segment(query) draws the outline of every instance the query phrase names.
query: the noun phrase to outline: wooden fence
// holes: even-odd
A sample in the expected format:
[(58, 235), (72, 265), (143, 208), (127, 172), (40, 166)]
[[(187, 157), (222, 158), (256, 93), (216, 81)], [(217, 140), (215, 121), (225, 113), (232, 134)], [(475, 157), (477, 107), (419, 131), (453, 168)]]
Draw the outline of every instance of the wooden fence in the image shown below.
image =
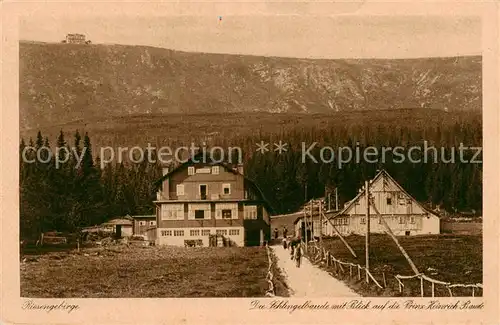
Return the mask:
[[(367, 280), (381, 289), (385, 289), (387, 285), (385, 273), (382, 274), (383, 280), (383, 286), (375, 278), (372, 273), (363, 266), (358, 264), (342, 261), (336, 258), (328, 251), (324, 247), (320, 248), (315, 241), (311, 241), (307, 247), (309, 258), (313, 263), (324, 262), (327, 267), (333, 267), (337, 273), (345, 274), (345, 273), (349, 272), (349, 278), (356, 277), (360, 282), (363, 278), (363, 274)], [(450, 297), (453, 297), (452, 289), (461, 287), (464, 288), (471, 288), (472, 297), (474, 297), (477, 290), (483, 290), (483, 284), (454, 284), (433, 279), (423, 274), (408, 276), (404, 276), (398, 274), (394, 276), (398, 283), (400, 293), (402, 294), (404, 286), (402, 280), (417, 279), (420, 281), (420, 293), (421, 297), (424, 297), (424, 281), (431, 283), (431, 294), (433, 298), (435, 295), (435, 285), (443, 285), (448, 291)]]
[(460, 287), (467, 288), (471, 288), (472, 297), (475, 297), (476, 290), (482, 290), (483, 288), (482, 284), (452, 284), (448, 282), (445, 282), (433, 279), (423, 274), (408, 276), (398, 275), (394, 276), (398, 282), (400, 294), (403, 292), (404, 285), (401, 279), (415, 279), (415, 278), (420, 280), (420, 287), (421, 297), (424, 297), (424, 281), (431, 283), (431, 289), (432, 297), (436, 296), (435, 295), (435, 286), (436, 284), (445, 286), (451, 298), (453, 295), (452, 288), (456, 288)]
[(328, 251), (324, 248), (321, 248), (316, 245), (316, 242), (310, 242), (310, 244), (314, 244), (314, 246), (310, 245), (308, 246), (308, 250), (315, 254), (313, 262), (316, 263), (322, 261), (326, 263), (327, 267), (332, 266), (336, 272), (339, 272), (343, 274), (347, 272), (347, 266), (349, 269), (349, 273), (350, 279), (357, 275), (358, 280), (362, 280), (362, 273), (368, 276), (375, 285), (381, 289), (385, 289), (384, 288), (365, 267), (358, 264), (347, 262), (342, 261), (336, 258)]
[(275, 295), (275, 288), (273, 280), (274, 280), (273, 269), (273, 264), (274, 262), (272, 258), (272, 253), (270, 248), (269, 245), (266, 245), (266, 249), (268, 260), (268, 271), (266, 277), (266, 281), (268, 282), (269, 288), (266, 292), (266, 296), (270, 297), (274, 297)]

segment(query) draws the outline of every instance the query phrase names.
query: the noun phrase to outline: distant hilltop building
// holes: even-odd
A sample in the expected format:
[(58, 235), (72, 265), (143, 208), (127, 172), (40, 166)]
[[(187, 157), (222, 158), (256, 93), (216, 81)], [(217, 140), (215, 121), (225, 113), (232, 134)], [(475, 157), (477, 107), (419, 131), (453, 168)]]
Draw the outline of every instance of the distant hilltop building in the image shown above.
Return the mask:
[(62, 41), (63, 43), (74, 44), (90, 44), (91, 42), (90, 40), (86, 40), (86, 36), (84, 34), (80, 34), (74, 33), (76, 34), (68, 34), (66, 35), (66, 39)]

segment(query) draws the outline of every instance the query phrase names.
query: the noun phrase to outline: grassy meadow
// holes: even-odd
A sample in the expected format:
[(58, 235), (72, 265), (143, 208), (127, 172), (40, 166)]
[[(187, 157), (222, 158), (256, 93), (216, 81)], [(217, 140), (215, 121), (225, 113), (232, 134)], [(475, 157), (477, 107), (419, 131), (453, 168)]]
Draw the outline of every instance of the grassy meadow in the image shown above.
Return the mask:
[[(112, 246), (108, 247), (84, 249), (80, 251), (53, 252), (40, 255), (29, 255), (21, 256), (21, 296), (39, 298), (98, 298), (199, 297), (264, 297), (268, 286), (266, 279), (268, 264), (266, 249), (262, 247), (200, 248)], [(278, 283), (275, 287), (284, 288), (283, 284)]]
[[(420, 273), (423, 273), (433, 279), (454, 284), (470, 284), (483, 283), (482, 254), (482, 235), (424, 235), (422, 236), (398, 237), (399, 242), (413, 261)], [(402, 280), (405, 287), (403, 293), (399, 293), (398, 283), (394, 276), (398, 274), (405, 276), (414, 275), (408, 263), (392, 239), (386, 235), (372, 235), (370, 239), (370, 271), (378, 282), (383, 285), (383, 278), (385, 273), (387, 287), (383, 290), (374, 290), (374, 285), (369, 287), (364, 284), (364, 273), (362, 273), (362, 282), (357, 282), (357, 270), (353, 271), (355, 275), (352, 281), (349, 277), (349, 266), (343, 272), (334, 276), (344, 279), (359, 292), (365, 295), (389, 295), (420, 296), (420, 281), (416, 279)], [(330, 238), (322, 240), (324, 247), (336, 258), (342, 261), (356, 264), (365, 265), (365, 237), (352, 235), (345, 238), (356, 254), (357, 258), (352, 255), (339, 238)], [(453, 288), (453, 296), (471, 296), (471, 288)], [(435, 296), (449, 296), (448, 290), (443, 285), (435, 285)], [(429, 282), (424, 282), (424, 288), (425, 296), (431, 297), (431, 286)], [(478, 296), (482, 294), (482, 290), (476, 290), (475, 295)], [(334, 267), (329, 267), (330, 272)]]

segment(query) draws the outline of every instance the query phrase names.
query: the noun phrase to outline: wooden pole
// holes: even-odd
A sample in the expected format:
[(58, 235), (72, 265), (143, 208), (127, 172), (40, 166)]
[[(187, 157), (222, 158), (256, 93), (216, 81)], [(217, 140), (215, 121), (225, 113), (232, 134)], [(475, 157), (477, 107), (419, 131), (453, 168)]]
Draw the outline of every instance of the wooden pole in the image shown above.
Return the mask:
[(369, 252), (370, 230), (370, 211), (369, 186), (369, 182), (365, 180), (365, 185), (366, 207), (366, 226), (365, 247), (365, 262), (366, 272), (366, 282), (369, 283), (369, 278), (368, 274), (369, 270)]
[(380, 220), (382, 225), (386, 228), (386, 232), (393, 240), (402, 253), (404, 257), (405, 257), (409, 264), (415, 274), (415, 275), (419, 275), (420, 273), (415, 265), (409, 256), (404, 249), (400, 244), (390, 228), (387, 224), (378, 210), (373, 203), (370, 205), (374, 208), (373, 209), (378, 216)]
[(307, 222), (307, 213), (304, 209), (303, 226), (304, 224), (303, 230), (304, 228), (304, 234), (305, 248), (307, 252), (307, 244), (308, 240), (307, 231), (308, 227)]
[(328, 211), (332, 210), (331, 209), (331, 195), (330, 191), (326, 192), (328, 193)]
[(336, 227), (335, 226), (332, 221), (325, 217), (328, 222), (329, 222), (333, 229), (339, 237), (344, 244), (348, 249), (354, 257), (358, 257), (357, 256), (354, 251), (351, 247), (343, 237)]
[(338, 204), (338, 189), (336, 186), (335, 191), (336, 207), (336, 211), (340, 210), (339, 209)]
[(314, 240), (314, 210), (314, 203), (312, 199), (311, 202), (311, 229), (309, 229), (311, 237), (309, 240)]
[(322, 238), (322, 227), (323, 229), (322, 217), (323, 213), (322, 208), (322, 203), (320, 200), (319, 205), (319, 239), (321, 247), (323, 247), (322, 244), (323, 243)]

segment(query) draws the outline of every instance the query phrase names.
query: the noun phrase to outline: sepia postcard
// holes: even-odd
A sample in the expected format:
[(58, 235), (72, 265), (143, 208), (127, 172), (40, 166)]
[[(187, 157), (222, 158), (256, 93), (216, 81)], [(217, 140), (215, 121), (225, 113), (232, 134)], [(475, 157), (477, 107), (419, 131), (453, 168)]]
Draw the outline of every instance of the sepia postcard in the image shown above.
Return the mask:
[(85, 2), (6, 1), (1, 4), (2, 22), (1, 200), (2, 218), (1, 323), (10, 324), (492, 324), (499, 323), (499, 157), (498, 6), (497, 2), (210, 2)]

